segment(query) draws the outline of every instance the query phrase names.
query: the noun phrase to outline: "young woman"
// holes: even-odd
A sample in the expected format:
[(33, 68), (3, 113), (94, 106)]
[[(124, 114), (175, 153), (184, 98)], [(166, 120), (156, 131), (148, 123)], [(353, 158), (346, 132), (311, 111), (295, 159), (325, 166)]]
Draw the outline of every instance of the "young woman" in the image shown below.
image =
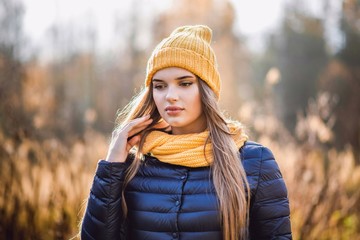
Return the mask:
[(220, 87), (220, 79), (214, 53), (210, 45), (212, 34), (211, 29), (206, 26), (198, 25), (177, 28), (155, 48), (148, 63), (144, 90), (128, 104), (118, 117), (118, 125), (114, 131), (106, 159), (99, 161), (81, 228), (81, 239), (151, 239), (155, 240), (170, 239), (194, 240), (229, 239), (292, 239), (291, 232), (287, 190), (278, 166), (270, 150), (256, 143), (249, 141), (240, 123), (225, 119), (218, 106)]

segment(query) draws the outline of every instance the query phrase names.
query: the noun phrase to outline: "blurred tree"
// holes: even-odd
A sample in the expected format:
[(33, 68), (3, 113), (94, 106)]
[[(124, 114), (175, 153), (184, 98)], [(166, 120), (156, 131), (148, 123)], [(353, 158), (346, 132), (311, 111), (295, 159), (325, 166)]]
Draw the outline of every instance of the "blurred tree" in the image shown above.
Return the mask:
[(22, 96), (22, 90), (24, 78), (24, 69), (20, 58), (21, 56), (21, 49), (23, 38), (22, 26), (24, 9), (21, 3), (17, 1), (5, 0), (0, 0), (0, 126), (5, 135), (18, 139), (21, 135), (28, 134), (31, 127), (30, 117), (24, 112), (24, 108)]
[(32, 123), (35, 129), (40, 131), (36, 131), (37, 137), (45, 134), (45, 129), (53, 129), (54, 117), (55, 110), (54, 109), (55, 104), (54, 99), (54, 90), (50, 84), (48, 83), (49, 79), (49, 72), (47, 68), (40, 65), (36, 59), (34, 59), (26, 63), (25, 70), (25, 80), (23, 85), (23, 89), (22, 96), (24, 103), (24, 108), (27, 113), (32, 115)]
[(150, 22), (154, 20), (150, 18), (146, 18), (145, 14), (142, 14), (145, 8), (150, 8), (143, 0), (134, 0), (130, 2), (129, 10), (126, 16), (117, 17), (115, 20), (115, 30), (117, 37), (116, 42), (122, 43), (125, 47), (117, 50), (118, 57), (115, 61), (115, 65), (111, 69), (112, 77), (109, 83), (109, 91), (112, 96), (108, 103), (110, 103), (118, 108), (123, 108), (134, 94), (134, 90), (138, 92), (143, 83), (145, 77), (146, 59), (147, 61), (146, 52), (146, 46), (144, 38), (150, 38), (153, 36), (146, 35), (146, 26), (143, 22)]
[(259, 62), (264, 67), (257, 67), (261, 72), (262, 76), (257, 75), (257, 78), (263, 78), (257, 81), (265, 81), (265, 75), (271, 67), (275, 67), (279, 68), (281, 75), (281, 81), (274, 87), (275, 106), (275, 110), (278, 116), (282, 119), (289, 130), (293, 131), (296, 124), (297, 111), (304, 111), (308, 104), (308, 99), (316, 96), (319, 74), (323, 69), (328, 60), (328, 56), (326, 52), (326, 43), (324, 37), (324, 28), (323, 23), (320, 19), (310, 16), (298, 1), (292, 1), (285, 10), (285, 15), (278, 34), (274, 34), (269, 38), (264, 60)]
[[(63, 138), (67, 136), (77, 135), (81, 136), (84, 132), (86, 123), (88, 121), (86, 116), (89, 111), (93, 111), (96, 101), (97, 78), (95, 49), (96, 39), (96, 31), (91, 24), (84, 27), (75, 25), (53, 25), (49, 32), (52, 43), (52, 58), (47, 65), (47, 75), (48, 79), (47, 84), (52, 88), (53, 98), (53, 103), (54, 107), (48, 109), (53, 113), (48, 115), (47, 126), (49, 130), (55, 132), (57, 137)], [(91, 122), (94, 122), (96, 115), (92, 117)]]
[(328, 65), (326, 71), (323, 73), (320, 84), (320, 88), (329, 92), (338, 98), (338, 103), (334, 110), (336, 114), (336, 122), (334, 128), (336, 135), (335, 142), (338, 148), (343, 148), (349, 142), (356, 153), (356, 158), (359, 164), (360, 162), (360, 81), (360, 29), (359, 25), (360, 17), (360, 2), (355, 0), (344, 0), (342, 8), (342, 15), (339, 24), (342, 34), (343, 43), (340, 49), (333, 59)]
[(152, 6), (146, 4), (144, 0), (129, 1), (127, 7), (124, 1), (124, 7), (129, 9), (123, 14), (117, 14), (114, 18), (114, 36), (113, 51), (104, 57), (98, 57), (103, 64), (97, 65), (97, 77), (98, 87), (96, 91), (96, 100), (95, 108), (98, 113), (96, 125), (97, 129), (107, 133), (114, 127), (114, 121), (117, 109), (121, 110), (140, 89), (144, 81), (147, 56), (147, 48), (146, 43), (151, 37), (147, 28), (153, 21), (153, 16), (150, 17), (143, 13), (150, 10)]

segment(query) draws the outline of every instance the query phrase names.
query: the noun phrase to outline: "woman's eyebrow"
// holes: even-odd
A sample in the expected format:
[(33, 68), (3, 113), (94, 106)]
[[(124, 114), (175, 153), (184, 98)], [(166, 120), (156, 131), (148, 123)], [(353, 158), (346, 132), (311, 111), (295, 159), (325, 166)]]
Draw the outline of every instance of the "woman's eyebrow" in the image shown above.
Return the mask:
[(157, 79), (153, 78), (155, 79), (152, 79), (152, 82), (163, 82), (163, 80)]
[(184, 75), (186, 76), (181, 76), (175, 79), (176, 80), (181, 80), (189, 78), (195, 78), (195, 76), (189, 75)]
[[(185, 76), (181, 76), (174, 79), (177, 80), (182, 80), (190, 78), (195, 79), (196, 79), (196, 77), (191, 75), (183, 75)], [(151, 80), (154, 82), (163, 82), (165, 81), (160, 79), (154, 78)]]
[[(181, 76), (174, 79), (177, 80), (181, 80), (189, 78), (191, 78), (195, 79), (197, 77), (190, 75), (184, 75), (186, 76)], [(152, 79), (153, 83), (155, 81), (159, 82), (163, 82), (163, 80), (154, 78)]]

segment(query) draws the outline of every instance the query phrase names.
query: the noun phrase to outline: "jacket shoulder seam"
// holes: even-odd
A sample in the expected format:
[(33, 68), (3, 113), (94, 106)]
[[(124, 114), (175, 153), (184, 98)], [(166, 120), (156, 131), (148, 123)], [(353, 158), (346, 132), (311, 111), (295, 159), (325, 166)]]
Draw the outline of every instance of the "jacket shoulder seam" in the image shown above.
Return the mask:
[(263, 146), (259, 147), (261, 148), (260, 161), (260, 163), (258, 175), (258, 179), (256, 187), (254, 194), (255, 197), (257, 194), (258, 189), (260, 184), (261, 177), (261, 173), (263, 164), (263, 152), (264, 148)]

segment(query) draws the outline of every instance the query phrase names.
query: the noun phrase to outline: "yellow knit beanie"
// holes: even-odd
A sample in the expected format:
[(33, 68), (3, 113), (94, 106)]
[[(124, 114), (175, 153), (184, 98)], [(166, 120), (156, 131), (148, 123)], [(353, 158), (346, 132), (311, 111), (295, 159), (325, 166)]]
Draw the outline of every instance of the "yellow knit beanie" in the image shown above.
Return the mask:
[(172, 32), (170, 36), (162, 40), (154, 50), (148, 62), (145, 83), (146, 87), (150, 85), (154, 74), (161, 69), (169, 67), (179, 67), (187, 70), (198, 76), (209, 85), (219, 99), (220, 91), (220, 76), (218, 71), (216, 58), (213, 50), (210, 45), (212, 36), (212, 31), (209, 27), (202, 25), (196, 25), (194, 26), (183, 26), (176, 29)]

